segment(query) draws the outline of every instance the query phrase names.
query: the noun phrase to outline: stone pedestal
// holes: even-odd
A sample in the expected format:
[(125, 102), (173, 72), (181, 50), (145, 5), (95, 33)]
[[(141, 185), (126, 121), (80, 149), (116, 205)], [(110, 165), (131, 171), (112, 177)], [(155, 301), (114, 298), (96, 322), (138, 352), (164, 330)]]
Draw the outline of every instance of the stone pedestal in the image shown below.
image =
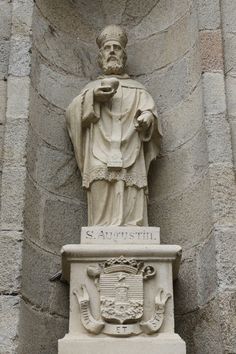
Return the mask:
[[(153, 353), (170, 354), (186, 354), (185, 343), (174, 331), (173, 286), (173, 280), (177, 277), (181, 255), (181, 247), (173, 245), (159, 245), (159, 228), (105, 228), (104, 228), (87, 228), (82, 231), (82, 245), (67, 245), (62, 248), (62, 258), (63, 278), (70, 283), (70, 307), (69, 332), (63, 339), (59, 340), (59, 354), (122, 354), (126, 353), (133, 354)], [(141, 244), (131, 243), (130, 239), (134, 239)], [(142, 245), (142, 239), (146, 237), (146, 242)]]

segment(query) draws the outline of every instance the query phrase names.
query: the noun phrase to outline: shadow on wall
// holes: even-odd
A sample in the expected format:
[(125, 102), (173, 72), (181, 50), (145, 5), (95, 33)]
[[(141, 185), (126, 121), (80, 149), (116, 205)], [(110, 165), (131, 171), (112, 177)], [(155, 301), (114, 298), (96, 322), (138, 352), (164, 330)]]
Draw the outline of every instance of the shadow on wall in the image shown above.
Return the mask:
[[(184, 249), (184, 257), (196, 260), (195, 247), (203, 242), (210, 231), (210, 213), (208, 189), (206, 141), (202, 119), (202, 110), (197, 19), (196, 11), (191, 0), (149, 0), (145, 1), (129, 0), (87, 0), (36, 0), (33, 21), (33, 42), (30, 108), (30, 126), (28, 139), (27, 160), (28, 175), (26, 190), (25, 223), (25, 237), (23, 259), (23, 277), (22, 292), (23, 296), (20, 325), (20, 354), (57, 354), (57, 340), (67, 332), (68, 320), (68, 287), (60, 283), (49, 283), (50, 276), (60, 269), (60, 248), (66, 243), (79, 243), (79, 228), (87, 222), (85, 193), (81, 189), (81, 180), (65, 125), (64, 114), (65, 109), (88, 81), (95, 78), (98, 74), (96, 61), (97, 51), (95, 40), (97, 34), (105, 25), (113, 23), (122, 25), (129, 33), (128, 56), (128, 72), (145, 85), (155, 99), (163, 124), (164, 135), (162, 157), (152, 164), (150, 174), (150, 225), (161, 225), (162, 242), (180, 244)], [(196, 290), (197, 284), (193, 282), (191, 293), (185, 291), (194, 280), (192, 272), (196, 271), (196, 262), (192, 262), (191, 273), (184, 272), (185, 278), (181, 280), (176, 300), (176, 310), (181, 316), (180, 321), (184, 322), (184, 314), (197, 308)], [(189, 354), (193, 354), (191, 333), (181, 327), (181, 335), (186, 339), (190, 338)], [(185, 299), (180, 295), (183, 291), (187, 294)]]

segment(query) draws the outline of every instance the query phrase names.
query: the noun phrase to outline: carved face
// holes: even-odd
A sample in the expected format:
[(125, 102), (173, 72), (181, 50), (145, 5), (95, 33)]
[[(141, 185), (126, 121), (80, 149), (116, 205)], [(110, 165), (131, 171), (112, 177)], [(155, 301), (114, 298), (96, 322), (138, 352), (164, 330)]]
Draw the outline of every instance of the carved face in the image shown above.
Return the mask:
[(122, 74), (124, 71), (125, 63), (127, 58), (126, 55), (125, 51), (121, 46), (119, 42), (115, 41), (107, 41), (102, 47), (100, 50), (98, 58), (98, 62), (103, 71), (103, 73), (108, 75), (111, 74)]

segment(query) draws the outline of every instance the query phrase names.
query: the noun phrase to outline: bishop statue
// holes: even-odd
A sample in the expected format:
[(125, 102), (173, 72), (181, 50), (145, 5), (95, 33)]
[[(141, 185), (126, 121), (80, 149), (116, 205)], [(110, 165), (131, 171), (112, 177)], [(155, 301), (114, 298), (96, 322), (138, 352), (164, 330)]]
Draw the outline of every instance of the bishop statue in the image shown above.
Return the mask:
[(88, 225), (101, 226), (148, 226), (147, 209), (148, 187), (147, 178), (150, 162), (159, 155), (161, 136), (161, 128), (154, 100), (142, 84), (134, 80), (125, 72), (127, 36), (125, 32), (120, 26), (111, 25), (104, 28), (96, 40), (99, 48), (98, 62), (103, 74), (97, 80), (90, 82), (72, 102), (67, 109), (66, 116), (68, 131), (73, 144), (76, 158), (82, 177), (82, 183), (87, 192), (88, 206)]

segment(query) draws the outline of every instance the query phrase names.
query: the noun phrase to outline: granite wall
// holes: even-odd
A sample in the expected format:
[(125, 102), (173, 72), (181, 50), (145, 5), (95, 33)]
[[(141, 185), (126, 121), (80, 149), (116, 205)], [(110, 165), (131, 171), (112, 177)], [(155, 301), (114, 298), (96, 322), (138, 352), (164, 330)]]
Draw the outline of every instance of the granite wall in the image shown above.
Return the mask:
[(236, 302), (236, 240), (236, 192), (233, 161), (235, 146), (235, 72), (236, 68), (235, 25), (236, 5), (234, 0), (152, 0), (145, 1), (127, 0), (69, 0), (0, 0), (0, 19), (4, 19), (0, 34), (0, 136), (4, 136), (1, 162), (2, 179), (1, 186), (1, 236), (0, 245), (3, 255), (1, 262), (0, 291), (1, 308), (3, 315), (0, 319), (0, 354), (57, 354), (57, 340), (66, 334), (68, 323), (68, 286), (59, 282), (49, 282), (50, 277), (60, 269), (60, 249), (63, 244), (79, 242), (79, 228), (86, 224), (86, 195), (80, 186), (81, 180), (65, 125), (64, 113), (67, 106), (89, 80), (97, 77), (95, 37), (106, 24), (114, 23), (122, 25), (129, 33), (128, 56), (128, 73), (146, 86), (155, 99), (163, 126), (164, 136), (161, 157), (151, 165), (149, 215), (150, 225), (160, 226), (162, 243), (180, 244), (183, 248), (183, 259), (179, 278), (175, 284), (175, 304), (176, 330), (187, 342), (187, 354), (236, 354), (235, 312)]

